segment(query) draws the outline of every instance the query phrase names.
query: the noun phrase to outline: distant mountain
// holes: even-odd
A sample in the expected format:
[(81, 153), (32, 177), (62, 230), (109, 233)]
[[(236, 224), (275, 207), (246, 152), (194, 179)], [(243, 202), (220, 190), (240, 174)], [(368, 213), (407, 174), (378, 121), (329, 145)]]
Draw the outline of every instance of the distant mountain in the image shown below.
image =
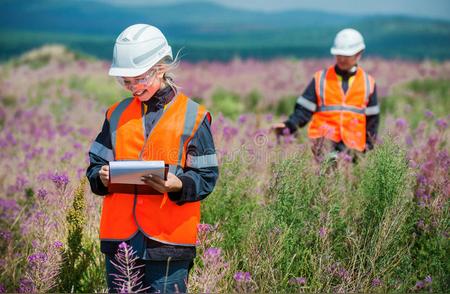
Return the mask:
[(149, 23), (161, 28), (175, 49), (185, 46), (186, 58), (191, 60), (210, 59), (226, 60), (235, 56), (263, 58), (270, 58), (282, 56), (307, 57), (315, 57), (328, 56), (334, 35), (339, 30), (346, 27), (358, 28), (366, 38), (368, 54), (388, 57), (450, 59), (450, 22), (425, 19), (390, 16), (359, 16), (336, 14), (314, 11), (258, 12), (228, 8), (215, 4), (203, 2), (197, 2), (159, 6), (138, 6), (133, 7), (115, 6), (107, 3), (90, 0), (60, 0), (26, 1), (2, 0), (0, 3), (0, 59), (4, 59), (45, 43), (62, 43), (73, 49), (100, 57), (110, 59), (115, 36), (127, 26), (136, 23)]

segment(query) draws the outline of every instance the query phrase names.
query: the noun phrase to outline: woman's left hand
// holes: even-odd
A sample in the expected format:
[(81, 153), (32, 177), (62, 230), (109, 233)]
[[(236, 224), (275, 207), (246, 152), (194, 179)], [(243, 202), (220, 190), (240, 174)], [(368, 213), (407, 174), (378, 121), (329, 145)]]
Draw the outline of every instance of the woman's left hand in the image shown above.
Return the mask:
[(144, 183), (152, 187), (156, 190), (162, 193), (169, 192), (176, 192), (181, 190), (182, 188), (182, 183), (180, 179), (174, 174), (169, 172), (167, 175), (167, 180), (165, 180), (158, 176), (152, 175), (143, 176), (141, 179)]

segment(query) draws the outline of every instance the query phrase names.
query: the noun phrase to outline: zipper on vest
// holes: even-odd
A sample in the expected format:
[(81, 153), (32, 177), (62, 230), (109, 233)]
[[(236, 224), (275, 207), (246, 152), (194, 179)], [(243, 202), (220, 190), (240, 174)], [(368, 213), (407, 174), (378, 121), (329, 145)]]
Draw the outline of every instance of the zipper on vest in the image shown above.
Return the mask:
[[(162, 117), (170, 107), (175, 101), (177, 99), (178, 95), (177, 93), (174, 98), (168, 104), (164, 106), (163, 112), (160, 117), (159, 119), (154, 125), (152, 129), (149, 133), (147, 137), (145, 137), (143, 146), (139, 154), (138, 160), (142, 160), (142, 155), (144, 151), (144, 149), (149, 138), (154, 130), (158, 125), (162, 118)], [(145, 112), (142, 116), (144, 121), (144, 125), (145, 126)], [(145, 128), (144, 126), (144, 136), (146, 131)]]

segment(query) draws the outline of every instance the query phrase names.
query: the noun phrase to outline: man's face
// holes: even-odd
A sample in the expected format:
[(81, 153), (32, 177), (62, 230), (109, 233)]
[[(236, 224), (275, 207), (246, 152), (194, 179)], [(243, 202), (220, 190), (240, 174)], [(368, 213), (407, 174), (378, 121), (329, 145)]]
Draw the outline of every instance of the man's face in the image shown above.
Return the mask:
[(361, 53), (358, 53), (352, 56), (348, 56), (336, 55), (336, 63), (340, 70), (347, 71), (357, 64), (361, 56)]

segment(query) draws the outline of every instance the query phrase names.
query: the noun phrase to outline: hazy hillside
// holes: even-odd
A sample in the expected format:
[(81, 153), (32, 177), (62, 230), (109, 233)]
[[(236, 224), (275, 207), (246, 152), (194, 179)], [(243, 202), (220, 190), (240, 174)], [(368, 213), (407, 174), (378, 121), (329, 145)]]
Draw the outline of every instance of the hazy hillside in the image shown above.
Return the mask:
[(266, 59), (283, 56), (306, 57), (321, 57), (329, 55), (329, 48), (336, 32), (342, 28), (351, 26), (360, 30), (365, 35), (368, 47), (367, 54), (386, 57), (446, 59), (450, 58), (450, 22), (392, 16), (357, 16), (333, 14), (314, 11), (293, 11), (270, 13), (249, 11), (226, 8), (215, 4), (198, 2), (161, 6), (121, 7), (95, 1), (55, 1), (51, 0), (19, 2), (10, 0), (1, 1), (0, 24), (0, 59), (5, 59), (46, 43), (62, 43), (76, 50), (103, 58), (110, 59), (115, 36), (125, 27), (131, 24), (141, 22), (154, 24), (162, 29), (176, 49), (185, 46), (186, 58), (190, 60), (227, 60), (235, 56), (262, 58)]

